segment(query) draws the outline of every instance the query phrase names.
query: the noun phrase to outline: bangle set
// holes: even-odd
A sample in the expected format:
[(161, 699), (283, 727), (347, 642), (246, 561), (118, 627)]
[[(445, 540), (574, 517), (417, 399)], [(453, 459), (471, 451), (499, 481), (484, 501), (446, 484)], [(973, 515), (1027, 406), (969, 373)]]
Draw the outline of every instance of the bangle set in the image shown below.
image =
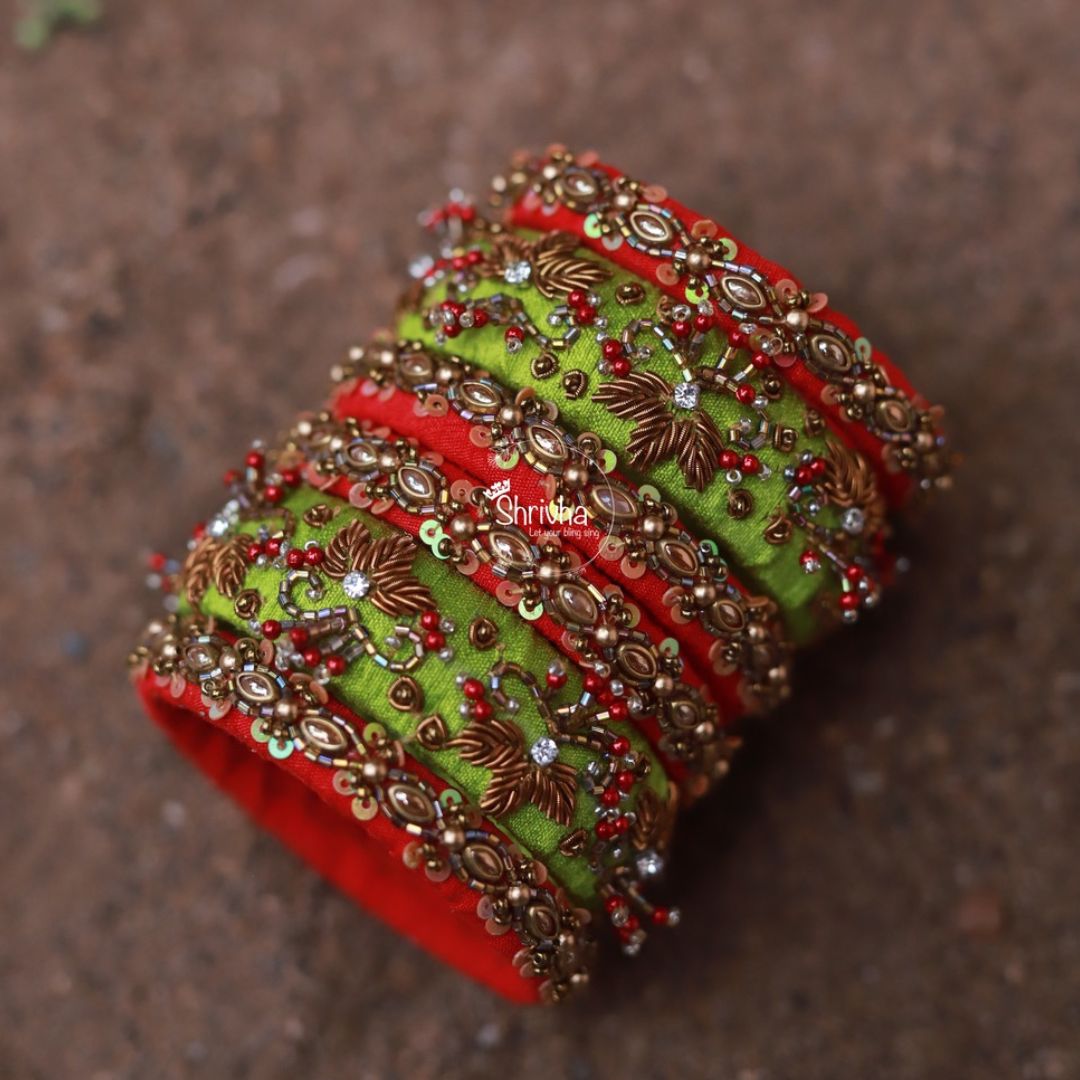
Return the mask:
[(242, 467), (226, 474), (227, 497), (219, 513), (195, 529), (183, 560), (154, 559), (165, 606), (129, 659), (145, 708), (198, 767), (348, 895), (433, 953), (515, 1001), (559, 1000), (588, 981), (596, 936), (606, 924), (627, 954), (638, 953), (651, 930), (676, 925), (680, 912), (655, 898), (677, 810), (702, 795), (728, 769), (745, 717), (768, 711), (790, 695), (791, 652), (874, 606), (894, 574), (887, 517), (914, 494), (948, 486), (949, 456), (939, 416), (850, 321), (715, 224), (593, 158), (552, 147), (542, 158), (517, 157), (482, 207), (457, 196), (425, 216), (436, 251), (414, 263), (394, 324), (335, 366), (324, 409), (300, 415), (282, 440), (253, 446)]

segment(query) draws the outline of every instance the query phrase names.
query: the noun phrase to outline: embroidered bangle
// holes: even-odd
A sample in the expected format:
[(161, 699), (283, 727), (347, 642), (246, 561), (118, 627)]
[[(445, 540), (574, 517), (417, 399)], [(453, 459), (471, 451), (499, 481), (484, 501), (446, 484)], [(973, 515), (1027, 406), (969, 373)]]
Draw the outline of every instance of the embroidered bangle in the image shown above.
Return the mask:
[(184, 560), (154, 559), (168, 614), (152, 623), (129, 661), (143, 703), (180, 749), (260, 821), (356, 900), (442, 958), (516, 1001), (558, 1000), (587, 982), (597, 926), (608, 925), (629, 955), (641, 950), (648, 926), (674, 926), (679, 911), (656, 903), (650, 882), (662, 869), (677, 808), (727, 771), (739, 717), (770, 708), (789, 694), (789, 648), (877, 603), (892, 571), (886, 512), (913, 489), (946, 486), (948, 457), (938, 417), (853, 326), (781, 271), (652, 187), (554, 147), (543, 160), (520, 159), (494, 186), (489, 214), (459, 200), (428, 215), (439, 251), (417, 262), (393, 335), (378, 335), (332, 371), (335, 387), (325, 411), (302, 414), (278, 445), (257, 445), (228, 476), (223, 508), (193, 534)]

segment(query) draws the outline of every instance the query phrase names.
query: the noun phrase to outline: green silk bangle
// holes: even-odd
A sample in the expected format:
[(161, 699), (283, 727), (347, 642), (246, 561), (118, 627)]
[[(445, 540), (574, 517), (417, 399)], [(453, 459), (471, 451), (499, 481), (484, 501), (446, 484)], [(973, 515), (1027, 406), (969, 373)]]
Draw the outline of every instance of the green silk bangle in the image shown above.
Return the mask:
[[(458, 711), (463, 698), (456, 681), (459, 671), (486, 672), (496, 656), (492, 650), (479, 651), (469, 641), (464, 627), (477, 616), (489, 618), (498, 628), (503, 658), (534, 671), (543, 671), (561, 655), (524, 620), (418, 545), (413, 568), (413, 576), (429, 587), (440, 613), (456, 622), (453, 659), (445, 663), (432, 656), (412, 673), (424, 692), (423, 714), (439, 713), (454, 736), (467, 724)], [(389, 704), (388, 691), (396, 676), (363, 657), (332, 682), (335, 697), (359, 715), (383, 724), (392, 737), (407, 741), (410, 753), (473, 803), (478, 803), (487, 784), (488, 770), (467, 762), (455, 751), (431, 751), (415, 738), (417, 715), (397, 710)], [(559, 840), (576, 827), (590, 828), (595, 822), (596, 799), (579, 788), (573, 823), (563, 828), (529, 804), (498, 820), (499, 827), (534, 857), (547, 864), (552, 876), (579, 903), (590, 908), (597, 905), (595, 878), (582, 859), (566, 857), (559, 849)], [(342, 500), (304, 486), (287, 497), (282, 506), (297, 516), (294, 548), (313, 540), (325, 545), (336, 530), (351, 520), (361, 520), (375, 538), (399, 531)], [(277, 598), (282, 572), (271, 566), (252, 565), (246, 570), (244, 588), (258, 590), (263, 602), (251, 624), (284, 617)], [(235, 615), (234, 603), (211, 584), (198, 606), (200, 611), (242, 634), (253, 630)], [(635, 751), (653, 761), (646, 783), (665, 804), (668, 797), (668, 779), (643, 736), (631, 726), (624, 731)], [(364, 623), (377, 643), (392, 633), (398, 620), (361, 601)], [(524, 697), (515, 719), (529, 745), (547, 732), (542, 720)], [(326, 592), (311, 609), (355, 605), (337, 581), (326, 580)], [(304, 521), (304, 512), (321, 502), (339, 510), (331, 525), (315, 528)], [(567, 702), (580, 693), (581, 682), (575, 666), (566, 660), (568, 679), (563, 693)], [(573, 746), (561, 749), (560, 758), (580, 769), (592, 755)], [(260, 521), (244, 523), (241, 531), (256, 534)], [(266, 520), (268, 529), (277, 528), (277, 521)]]
[[(594, 371), (601, 351), (592, 333), (585, 333), (559, 354), (561, 374), (575, 367), (589, 374), (589, 392), (575, 399), (568, 396), (558, 375), (541, 380), (532, 375), (529, 364), (541, 349), (528, 338), (517, 353), (507, 351), (502, 326), (491, 324), (452, 344), (460, 355), (513, 389), (531, 388), (558, 406), (563, 421), (576, 432), (593, 431), (619, 456), (619, 467), (635, 479), (655, 485), (678, 510), (681, 518), (699, 535), (713, 538), (746, 582), (776, 600), (792, 640), (801, 645), (821, 632), (820, 617), (814, 607), (820, 598), (839, 595), (828, 575), (807, 575), (799, 562), (799, 544), (771, 544), (763, 537), (773, 511), (784, 506), (789, 483), (782, 473), (792, 457), (766, 444), (756, 453), (771, 472), (771, 476), (753, 478), (753, 509), (743, 519), (730, 516), (727, 506), (729, 488), (718, 475), (702, 493), (689, 488), (674, 459), (663, 460), (644, 470), (633, 465), (626, 448), (634, 426), (591, 399), (600, 382)], [(617, 337), (628, 323), (655, 309), (661, 292), (614, 267), (613, 277), (592, 287), (609, 319), (602, 336)], [(547, 299), (536, 289), (499, 280), (482, 280), (468, 292), (471, 300), (502, 294), (519, 300), (533, 324), (544, 328), (560, 301)], [(804, 433), (806, 406), (785, 383), (777, 400), (769, 402), (769, 417), (799, 431), (799, 448), (823, 456), (828, 450), (826, 438)], [(396, 325), (400, 338), (420, 341), (430, 348), (449, 351), (451, 343), (437, 341), (437, 332), (426, 324), (422, 312), (446, 300), (446, 286), (442, 282), (421, 294), (420, 311), (405, 312)], [(700, 404), (722, 432), (739, 421), (746, 410), (729, 395), (703, 394)], [(658, 348), (648, 367), (675, 385), (683, 378), (678, 366), (666, 351)], [(644, 301), (632, 308), (624, 307), (615, 300), (618, 288), (630, 280), (644, 290)], [(837, 509), (826, 505), (816, 520), (825, 526), (839, 526)], [(579, 249), (576, 254), (598, 263), (597, 254)], [(715, 343), (703, 360), (716, 356)]]

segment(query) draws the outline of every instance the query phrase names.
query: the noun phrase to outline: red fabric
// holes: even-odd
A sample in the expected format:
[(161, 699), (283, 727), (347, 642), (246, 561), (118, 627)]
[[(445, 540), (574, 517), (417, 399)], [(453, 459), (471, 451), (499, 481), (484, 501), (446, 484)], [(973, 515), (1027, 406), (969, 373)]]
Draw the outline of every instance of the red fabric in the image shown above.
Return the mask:
[[(902, 504), (915, 488), (909, 474), (888, 471), (881, 455), (885, 444), (859, 424), (847, 421), (839, 407), (822, 402), (821, 394), (828, 384), (797, 362), (789, 368), (775, 368), (811, 406), (819, 410), (839, 436), (865, 454), (878, 473), (883, 492), (891, 506)], [(614, 252), (605, 247), (601, 239), (588, 237), (584, 232), (585, 216), (557, 204), (551, 213), (537, 199), (527, 194), (510, 209), (509, 220), (517, 226), (542, 231), (563, 230), (577, 235), (583, 244), (681, 301), (684, 297), (681, 285), (665, 286), (656, 279), (655, 270), (660, 261), (623, 243)], [(718, 224), (717, 237), (730, 237), (738, 246), (737, 261), (759, 270), (772, 281), (788, 278), (797, 282), (798, 278), (785, 268), (764, 258)], [(903, 374), (885, 355), (875, 348), (871, 359), (880, 366), (894, 386), (902, 390), (920, 408), (927, 404)], [(820, 315), (840, 328), (854, 340), (863, 335), (854, 322), (831, 307), (826, 307)], [(690, 227), (703, 217), (674, 200), (666, 199), (657, 204), (671, 211)], [(616, 168), (593, 162), (592, 166), (615, 178), (622, 175)], [(735, 328), (735, 320), (718, 311), (726, 330)]]
[[(197, 687), (188, 683), (181, 697), (174, 699), (167, 684), (148, 671), (137, 685), (146, 710), (167, 733), (179, 750), (258, 822), (357, 903), (436, 956), (514, 1002), (538, 1002), (539, 980), (521, 977), (511, 960), (522, 945), (513, 931), (499, 936), (490, 935), (475, 910), (481, 896), (452, 876), (443, 882), (431, 882), (421, 869), (412, 871), (402, 863), (402, 851), (413, 838), (380, 813), (368, 821), (359, 821), (351, 814), (350, 799), (333, 790), (333, 770), (296, 752), (280, 762), (250, 736), (251, 720), (235, 709), (219, 720), (210, 720)], [(405, 767), (440, 792), (447, 786), (412, 758)], [(335, 704), (334, 711), (363, 726), (351, 713)]]

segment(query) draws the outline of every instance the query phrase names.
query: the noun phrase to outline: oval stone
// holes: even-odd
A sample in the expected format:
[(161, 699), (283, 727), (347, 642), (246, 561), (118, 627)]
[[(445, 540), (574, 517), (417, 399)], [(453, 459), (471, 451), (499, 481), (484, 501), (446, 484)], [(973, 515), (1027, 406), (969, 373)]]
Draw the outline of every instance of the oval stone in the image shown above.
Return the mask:
[(409, 824), (424, 825), (436, 820), (436, 812), (434, 804), (426, 792), (414, 785), (399, 781), (387, 785), (386, 794), (390, 810)]
[(406, 381), (414, 385), (430, 382), (434, 376), (434, 363), (431, 357), (423, 352), (410, 352), (399, 362), (399, 371)]
[(660, 564), (674, 574), (680, 577), (686, 577), (693, 576), (698, 570), (698, 559), (695, 551), (689, 544), (674, 538), (662, 538), (656, 545), (655, 551)]
[(746, 622), (745, 612), (736, 602), (728, 598), (721, 598), (712, 604), (708, 610), (709, 620), (715, 628), (724, 632), (733, 633), (742, 630)]
[(885, 429), (895, 433), (903, 433), (912, 430), (915, 425), (915, 412), (908, 403), (896, 398), (887, 398), (877, 403), (875, 407), (875, 415), (878, 421)]
[(575, 202), (591, 202), (597, 195), (599, 191), (599, 186), (593, 174), (585, 169), (578, 167), (571, 167), (566, 170), (557, 182), (557, 190), (568, 199)]
[(617, 665), (627, 679), (637, 683), (651, 682), (658, 675), (658, 665), (654, 654), (639, 642), (623, 642), (618, 646), (615, 659)]
[(411, 465), (405, 465), (400, 467), (395, 475), (395, 485), (408, 502), (419, 504), (426, 504), (434, 501), (437, 493), (436, 483), (432, 476), (424, 469)]
[(506, 867), (498, 852), (489, 844), (482, 842), (473, 842), (466, 845), (461, 854), (462, 863), (466, 871), (471, 878), (486, 884), (497, 884), (504, 876)]
[(730, 274), (723, 277), (720, 282), (720, 287), (725, 296), (734, 306), (746, 310), (757, 310), (766, 306), (767, 300), (765, 293), (755, 281), (748, 277), (737, 274)]
[(621, 523), (633, 521), (638, 517), (638, 506), (636, 500), (620, 485), (610, 482), (604, 482), (591, 487), (588, 492), (588, 500), (591, 507), (602, 517), (612, 522)]
[(558, 934), (560, 926), (559, 916), (551, 904), (538, 899), (529, 905), (522, 920), (526, 929), (532, 936), (545, 941), (552, 940)]
[(281, 695), (281, 689), (277, 681), (264, 671), (258, 670), (242, 671), (237, 675), (235, 680), (236, 690), (240, 697), (250, 704), (260, 706), (272, 703), (278, 700)]
[(306, 743), (317, 751), (332, 754), (340, 753), (348, 748), (348, 740), (342, 729), (325, 717), (314, 715), (302, 717), (298, 724), (301, 736)]
[(674, 726), (682, 730), (690, 730), (697, 726), (700, 718), (699, 710), (693, 701), (687, 698), (677, 698), (670, 701), (667, 706), (668, 715)]
[(544, 464), (551, 467), (557, 467), (565, 461), (568, 455), (566, 446), (558, 431), (542, 421), (528, 425), (525, 433), (527, 444), (532, 453)]
[(482, 414), (493, 414), (502, 403), (501, 396), (488, 384), (475, 380), (468, 380), (461, 383), (455, 395), (455, 402), (459, 401), (470, 411)]
[(639, 208), (631, 212), (628, 219), (628, 223), (631, 230), (638, 238), (651, 245), (662, 245), (671, 241), (674, 236), (674, 230), (666, 218), (662, 215), (650, 209)]
[(532, 546), (527, 537), (522, 531), (513, 526), (506, 525), (491, 529), (488, 533), (488, 549), (497, 562), (506, 568), (520, 572), (532, 568), (535, 560)]
[(833, 334), (825, 333), (820, 333), (812, 336), (810, 340), (811, 349), (817, 362), (833, 373), (846, 373), (853, 365), (853, 353), (842, 340)]
[(218, 653), (216, 649), (200, 642), (196, 642), (185, 649), (184, 654), (185, 665), (194, 672), (199, 673), (212, 670), (216, 666)]
[(572, 582), (562, 582), (555, 589), (553, 595), (554, 606), (567, 622), (582, 626), (594, 625), (599, 616), (599, 608), (590, 593), (582, 585)]
[(369, 472), (377, 468), (378, 454), (377, 449), (373, 443), (367, 440), (355, 440), (344, 447), (340, 454), (341, 460), (345, 465), (362, 472)]

